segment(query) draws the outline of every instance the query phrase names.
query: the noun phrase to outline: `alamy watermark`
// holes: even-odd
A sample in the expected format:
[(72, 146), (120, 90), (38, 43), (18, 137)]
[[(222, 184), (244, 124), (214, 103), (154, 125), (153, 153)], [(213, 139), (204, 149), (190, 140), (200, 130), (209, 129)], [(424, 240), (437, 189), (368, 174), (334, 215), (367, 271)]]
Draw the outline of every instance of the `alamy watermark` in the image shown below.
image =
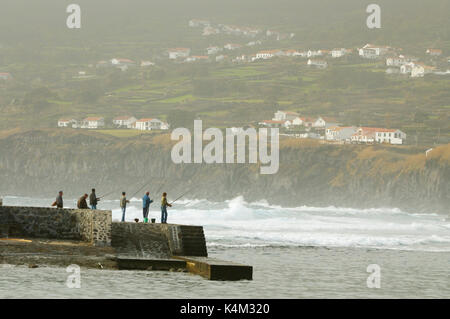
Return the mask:
[(80, 266), (79, 266), (75, 264), (71, 264), (73, 265), (69, 265), (66, 269), (66, 272), (71, 273), (67, 278), (66, 282), (66, 286), (71, 289), (76, 288), (78, 289), (81, 288), (81, 271)]
[[(279, 166), (279, 128), (261, 128), (257, 131), (255, 128), (237, 129), (226, 128), (225, 132), (225, 140), (222, 130), (217, 128), (208, 128), (203, 132), (202, 120), (194, 120), (194, 134), (192, 135), (189, 129), (185, 128), (177, 128), (171, 132), (171, 139), (179, 141), (172, 149), (171, 154), (172, 161), (176, 164), (186, 163), (207, 164), (221, 164), (246, 163), (247, 159), (249, 164), (261, 163), (260, 170), (260, 174), (274, 174), (278, 172)], [(203, 140), (210, 141), (203, 149)], [(247, 139), (248, 141), (248, 157), (246, 156), (247, 150)], [(268, 140), (270, 135), (270, 153)]]
[(77, 4), (71, 4), (66, 8), (66, 12), (71, 14), (67, 17), (66, 24), (69, 29), (80, 29), (81, 27), (81, 7)]
[(367, 7), (366, 12), (370, 14), (366, 21), (367, 27), (370, 29), (380, 29), (381, 27), (381, 7), (377, 4), (371, 4)]
[(377, 288), (377, 289), (381, 288), (381, 268), (379, 265), (375, 264), (370, 264), (369, 266), (368, 264), (366, 271), (370, 274), (366, 281), (367, 287), (370, 288)]

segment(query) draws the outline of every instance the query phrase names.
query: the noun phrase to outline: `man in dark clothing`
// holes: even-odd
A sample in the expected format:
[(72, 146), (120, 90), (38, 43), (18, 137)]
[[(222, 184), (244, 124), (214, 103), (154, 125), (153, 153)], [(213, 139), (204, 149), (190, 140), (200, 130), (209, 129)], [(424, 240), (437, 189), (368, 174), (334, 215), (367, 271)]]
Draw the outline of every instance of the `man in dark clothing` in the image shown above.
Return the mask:
[(148, 218), (149, 208), (150, 204), (154, 201), (149, 198), (149, 192), (146, 192), (146, 193), (142, 199), (143, 201), (143, 213), (144, 223), (146, 223), (148, 222)]
[(77, 203), (78, 210), (79, 209), (89, 209), (89, 207), (88, 207), (86, 199), (88, 198), (88, 194), (85, 194), (81, 197), (80, 197)]
[(92, 210), (96, 210), (97, 208), (97, 204), (100, 199), (96, 197), (95, 189), (92, 189), (92, 191), (89, 197), (89, 202)]
[(62, 209), (63, 207), (63, 191), (59, 191), (58, 197), (57, 195), (55, 202), (51, 205), (53, 206), (56, 206), (57, 208)]

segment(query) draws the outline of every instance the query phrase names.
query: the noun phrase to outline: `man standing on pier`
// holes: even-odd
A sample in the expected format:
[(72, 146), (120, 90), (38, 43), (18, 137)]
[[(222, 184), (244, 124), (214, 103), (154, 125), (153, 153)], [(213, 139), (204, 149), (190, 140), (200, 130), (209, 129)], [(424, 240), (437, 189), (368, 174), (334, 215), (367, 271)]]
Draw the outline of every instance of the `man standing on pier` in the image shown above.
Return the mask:
[(57, 208), (62, 209), (63, 207), (63, 191), (59, 191), (58, 197), (57, 195), (55, 202), (51, 205), (53, 206), (56, 206)]
[(122, 212), (122, 222), (125, 222), (125, 216), (127, 203), (131, 202), (126, 198), (126, 193), (124, 192), (122, 192), (122, 195), (120, 199), (120, 205)]
[(167, 224), (167, 205), (168, 207), (172, 207), (172, 205), (171, 204), (167, 202), (167, 194), (165, 191), (162, 196), (161, 205), (161, 223), (165, 224), (166, 222)]
[(150, 199), (149, 194), (149, 193), (148, 190), (142, 199), (143, 201), (143, 213), (144, 223), (146, 223), (148, 222), (148, 218), (149, 208), (150, 205), (153, 201)]
[(100, 199), (96, 197), (95, 189), (92, 189), (92, 191), (89, 197), (89, 199), (90, 205), (92, 210), (96, 210), (97, 208), (97, 204)]

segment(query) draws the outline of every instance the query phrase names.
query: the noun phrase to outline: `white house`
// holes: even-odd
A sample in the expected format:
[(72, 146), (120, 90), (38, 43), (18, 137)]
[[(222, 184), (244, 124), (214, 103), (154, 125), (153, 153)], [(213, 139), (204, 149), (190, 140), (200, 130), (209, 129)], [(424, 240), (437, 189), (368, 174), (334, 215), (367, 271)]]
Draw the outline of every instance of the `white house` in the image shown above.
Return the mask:
[(238, 44), (229, 43), (225, 45), (224, 48), (228, 50), (235, 50), (241, 48), (242, 46)]
[(142, 118), (144, 119), (137, 120), (135, 123), (135, 128), (138, 130), (165, 130), (169, 129), (169, 125), (167, 123), (163, 122), (158, 119), (150, 118)]
[(379, 143), (386, 143), (396, 145), (401, 145), (406, 138), (406, 134), (403, 132), (399, 130), (395, 129), (390, 129), (378, 128), (376, 129), (375, 130), (375, 141)]
[(176, 48), (172, 49), (168, 49), (169, 59), (175, 60), (179, 58), (185, 58), (189, 57), (190, 53), (191, 50), (188, 48)]
[(321, 117), (319, 116), (315, 121), (312, 126), (312, 127), (317, 128), (324, 128), (338, 125), (338, 121), (334, 118), (326, 117)]
[(378, 58), (386, 54), (390, 51), (390, 47), (386, 46), (377, 46), (370, 44), (366, 44), (363, 48), (359, 49), (359, 55), (363, 57), (363, 58), (367, 58), (371, 59)]
[(417, 78), (418, 77), (422, 77), (426, 74), (432, 73), (435, 69), (434, 67), (428, 66), (422, 63), (414, 63), (414, 64), (411, 71), (411, 77)]
[(412, 62), (410, 59), (406, 58), (403, 56), (396, 56), (392, 57), (388, 57), (386, 60), (386, 65), (388, 66), (401, 67), (401, 66), (409, 63)]
[(255, 59), (268, 59), (272, 58), (276, 56), (280, 56), (284, 54), (283, 53), (281, 50), (262, 50), (264, 51), (259, 51), (256, 55)]
[(114, 66), (130, 66), (135, 65), (135, 62), (133, 60), (120, 58), (114, 58), (110, 60), (110, 63)]
[(120, 116), (113, 119), (113, 124), (119, 127), (121, 127), (132, 128), (133, 124), (138, 120), (133, 116)]
[(265, 120), (263, 121), (258, 123), (259, 125), (268, 127), (273, 128), (290, 127), (288, 126), (292, 125), (292, 122), (288, 120)]
[(68, 127), (72, 126), (72, 124), (77, 122), (76, 120), (72, 119), (61, 119), (59, 120), (58, 121), (58, 127)]
[(356, 133), (357, 129), (357, 128), (352, 126), (348, 127), (331, 126), (326, 129), (325, 134), (325, 139), (329, 141), (351, 142), (351, 137)]
[(405, 64), (400, 67), (400, 73), (403, 74), (411, 74), (412, 68), (414, 67), (414, 63), (410, 62), (412, 63), (409, 63)]
[(308, 66), (314, 66), (321, 69), (324, 69), (328, 67), (328, 65), (327, 61), (323, 60), (309, 59), (307, 63)]
[(308, 50), (307, 53), (307, 57), (309, 58), (318, 56), (322, 56), (323, 54), (324, 53), (320, 50)]
[(278, 110), (275, 114), (274, 112), (274, 116), (273, 120), (276, 121), (283, 121), (290, 120), (292, 121), (299, 117), (299, 114), (295, 112), (287, 111), (282, 111)]
[(438, 49), (427, 49), (426, 54), (430, 55), (431, 56), (441, 56), (443, 52), (442, 50)]
[(103, 117), (88, 117), (83, 120), (83, 125), (82, 123), (81, 128), (96, 129), (100, 128), (105, 126), (104, 119)]
[(347, 49), (343, 48), (338, 48), (340, 49), (333, 49), (331, 52), (331, 56), (334, 58), (339, 58), (345, 56), (347, 53)]
[(214, 55), (222, 51), (223, 49), (217, 46), (211, 46), (206, 49), (208, 55)]
[(210, 22), (206, 20), (194, 19), (193, 19), (189, 21), (189, 26), (191, 27), (210, 26)]
[(356, 143), (374, 143), (375, 141), (375, 135), (376, 129), (367, 127), (359, 127), (356, 131), (351, 137), (351, 142)]
[(204, 27), (203, 31), (202, 36), (208, 36), (218, 34), (220, 33), (220, 30), (216, 28), (214, 28), (210, 26), (205, 26), (207, 27)]
[(208, 61), (209, 59), (209, 57), (207, 56), (190, 56), (185, 59), (185, 62), (191, 62), (204, 61)]
[(141, 61), (141, 62), (140, 66), (143, 67), (147, 67), (154, 66), (155, 64), (154, 62), (148, 61)]

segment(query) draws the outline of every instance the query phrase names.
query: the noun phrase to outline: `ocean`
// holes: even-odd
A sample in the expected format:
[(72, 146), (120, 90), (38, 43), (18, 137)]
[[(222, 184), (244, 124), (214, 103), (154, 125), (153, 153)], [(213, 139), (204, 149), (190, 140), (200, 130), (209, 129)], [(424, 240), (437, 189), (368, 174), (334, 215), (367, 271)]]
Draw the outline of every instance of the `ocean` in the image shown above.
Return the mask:
[[(0, 298), (240, 298), (450, 298), (450, 216), (430, 212), (426, 214), (413, 214), (393, 208), (361, 209), (334, 207), (284, 207), (271, 205), (265, 201), (248, 203), (242, 196), (223, 202), (212, 202), (202, 199), (183, 199), (176, 202), (173, 208), (169, 210), (168, 223), (204, 226), (209, 256), (221, 259), (252, 265), (254, 269), (254, 281), (224, 282), (208, 281), (192, 274), (154, 271), (118, 271), (95, 269), (81, 269), (81, 288), (67, 288), (66, 283), (68, 274), (65, 268), (51, 267), (42, 267), (31, 269), (25, 266), (0, 265)], [(3, 205), (38, 206), (49, 206), (55, 199), (16, 197), (3, 197)], [(132, 221), (136, 218), (142, 219), (141, 199), (133, 198), (127, 210), (126, 221)], [(101, 201), (97, 208), (112, 210), (113, 220), (120, 221), (119, 199)], [(159, 198), (151, 205), (150, 218), (160, 219)], [(378, 285), (374, 287), (372, 279), (374, 266), (377, 270)], [(76, 200), (65, 199), (65, 207), (75, 207)]]

